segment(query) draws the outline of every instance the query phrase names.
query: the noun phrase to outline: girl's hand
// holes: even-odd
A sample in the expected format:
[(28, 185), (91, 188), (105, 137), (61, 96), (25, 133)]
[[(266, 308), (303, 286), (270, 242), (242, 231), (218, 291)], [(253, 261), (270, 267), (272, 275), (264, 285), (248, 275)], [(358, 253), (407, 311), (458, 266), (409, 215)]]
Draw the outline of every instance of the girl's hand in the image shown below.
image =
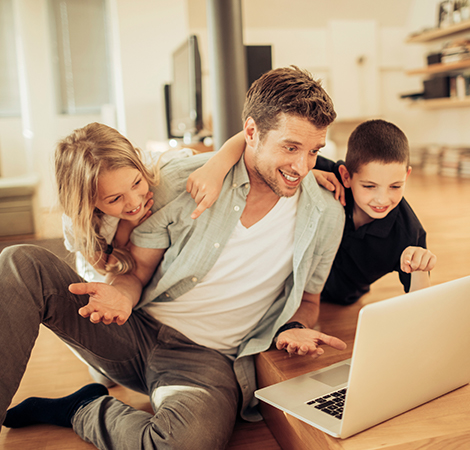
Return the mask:
[(188, 179), (186, 189), (197, 203), (197, 207), (191, 215), (191, 219), (196, 219), (208, 208), (210, 208), (217, 199), (221, 192), (224, 179), (230, 170), (239, 160), (245, 148), (245, 141), (244, 132), (239, 132), (228, 140), (206, 163), (191, 174)]
[(191, 215), (191, 219), (196, 219), (208, 208), (210, 208), (217, 199), (221, 191), (223, 183), (223, 177), (218, 176), (214, 177), (211, 173), (210, 167), (206, 164), (195, 171), (188, 178), (186, 189), (195, 201), (197, 205), (197, 207)]

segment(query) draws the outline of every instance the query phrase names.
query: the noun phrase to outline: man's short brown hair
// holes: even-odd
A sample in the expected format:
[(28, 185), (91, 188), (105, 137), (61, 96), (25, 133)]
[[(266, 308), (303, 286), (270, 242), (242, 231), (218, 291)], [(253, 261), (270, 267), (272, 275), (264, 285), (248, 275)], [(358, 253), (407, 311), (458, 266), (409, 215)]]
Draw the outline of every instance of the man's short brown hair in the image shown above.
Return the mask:
[(402, 163), (408, 167), (409, 165), (409, 144), (405, 134), (395, 125), (389, 122), (379, 119), (365, 121), (356, 128), (349, 137), (345, 162), (346, 168), (350, 174), (358, 173), (363, 165), (373, 162), (377, 162), (386, 164), (395, 163)]
[(281, 113), (294, 115), (308, 119), (316, 128), (324, 128), (331, 124), (336, 117), (332, 100), (322, 87), (320, 81), (314, 80), (310, 73), (295, 66), (280, 68), (269, 71), (253, 83), (247, 93), (243, 113), (243, 121), (250, 117), (255, 121), (259, 130), (261, 140), (269, 130), (277, 129)]

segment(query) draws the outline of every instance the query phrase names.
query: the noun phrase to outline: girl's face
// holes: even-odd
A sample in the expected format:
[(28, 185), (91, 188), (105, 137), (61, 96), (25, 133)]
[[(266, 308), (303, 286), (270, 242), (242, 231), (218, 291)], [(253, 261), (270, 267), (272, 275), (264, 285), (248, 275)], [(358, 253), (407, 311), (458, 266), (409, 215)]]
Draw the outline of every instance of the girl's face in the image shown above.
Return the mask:
[(130, 167), (126, 167), (108, 171), (103, 171), (98, 178), (98, 197), (95, 206), (104, 213), (122, 219), (135, 221), (140, 219), (145, 213), (144, 206), (146, 202), (146, 196), (149, 190), (149, 185), (139, 170)]

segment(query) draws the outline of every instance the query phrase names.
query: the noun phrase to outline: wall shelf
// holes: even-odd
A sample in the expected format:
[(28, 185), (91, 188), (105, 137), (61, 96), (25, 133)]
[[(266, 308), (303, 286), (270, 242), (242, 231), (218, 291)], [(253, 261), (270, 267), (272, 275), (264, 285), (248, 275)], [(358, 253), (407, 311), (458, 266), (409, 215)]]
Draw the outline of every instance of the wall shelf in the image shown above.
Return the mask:
[(405, 73), (408, 75), (427, 75), (450, 72), (457, 70), (462, 70), (470, 67), (470, 59), (466, 59), (468, 60), (464, 60), (451, 63), (439, 63), (430, 65), (426, 67), (419, 68), (410, 70)]
[[(444, 28), (437, 28), (429, 30), (409, 36), (406, 43), (426, 43), (467, 31), (470, 31), (470, 19), (466, 21), (451, 25)], [(418, 68), (406, 71), (406, 75), (419, 75), (430, 76), (438, 74), (450, 74), (453, 72), (462, 72), (466, 69), (470, 69), (470, 59), (448, 63), (441, 63), (429, 65), (425, 67)], [(451, 108), (470, 107), (470, 96), (458, 97), (453, 97), (440, 98), (423, 100), (417, 100), (410, 102), (410, 106), (426, 109), (436, 109)]]
[(422, 33), (409, 36), (406, 42), (409, 43), (425, 43), (465, 31), (470, 30), (470, 20), (466, 20), (466, 21), (451, 25), (447, 27), (443, 28), (438, 28), (423, 32)]
[(426, 109), (440, 109), (447, 108), (470, 107), (470, 96), (467, 97), (461, 98), (454, 97), (450, 98), (441, 98), (425, 100), (412, 101), (410, 104), (411, 106)]

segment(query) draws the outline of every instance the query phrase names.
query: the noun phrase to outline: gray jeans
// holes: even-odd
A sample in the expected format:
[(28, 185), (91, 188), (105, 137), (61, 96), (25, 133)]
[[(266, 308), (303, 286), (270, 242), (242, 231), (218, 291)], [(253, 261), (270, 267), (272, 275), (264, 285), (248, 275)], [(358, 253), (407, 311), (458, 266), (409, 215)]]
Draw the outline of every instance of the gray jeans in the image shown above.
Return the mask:
[(149, 396), (155, 415), (137, 410), (110, 396), (103, 396), (78, 410), (73, 419), (73, 427), (77, 434), (100, 449), (223, 449), (230, 438), (236, 417), (238, 400), (238, 387), (230, 359), (216, 351), (197, 345), (175, 330), (160, 323), (141, 310), (134, 311), (124, 326), (94, 324), (78, 315), (78, 309), (88, 301), (88, 296), (77, 296), (68, 291), (68, 284), (83, 281), (70, 267), (45, 249), (28, 245), (6, 247), (0, 257), (0, 424), (4, 421), (5, 414), (19, 385), (38, 334), (40, 323), (44, 324), (75, 350), (92, 366), (103, 371), (117, 383)]

